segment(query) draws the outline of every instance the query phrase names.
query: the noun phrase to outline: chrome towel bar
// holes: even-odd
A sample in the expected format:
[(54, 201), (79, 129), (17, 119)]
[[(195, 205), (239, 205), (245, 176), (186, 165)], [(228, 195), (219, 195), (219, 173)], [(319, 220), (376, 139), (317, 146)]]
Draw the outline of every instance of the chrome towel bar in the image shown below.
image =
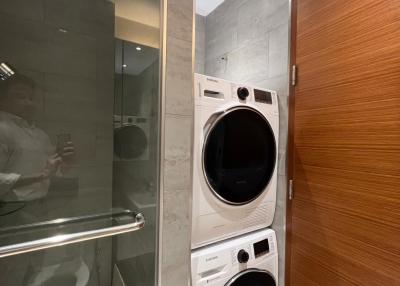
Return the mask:
[[(92, 240), (100, 238), (114, 236), (120, 234), (132, 232), (142, 229), (145, 224), (145, 217), (141, 214), (135, 214), (130, 211), (126, 211), (122, 214), (128, 214), (133, 216), (135, 220), (134, 222), (125, 224), (98, 229), (68, 234), (62, 234), (53, 236), (46, 238), (24, 242), (0, 247), (0, 258), (30, 252), (76, 243)], [(82, 221), (82, 219), (78, 219), (78, 221)], [(98, 215), (93, 217), (98, 218)]]

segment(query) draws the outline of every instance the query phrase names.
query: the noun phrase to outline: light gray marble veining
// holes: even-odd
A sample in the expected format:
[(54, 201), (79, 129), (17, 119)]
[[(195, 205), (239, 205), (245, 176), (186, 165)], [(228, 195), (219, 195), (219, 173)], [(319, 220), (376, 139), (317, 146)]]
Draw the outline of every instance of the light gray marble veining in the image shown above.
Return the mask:
[(161, 175), (163, 182), (163, 205), (161, 233), (161, 272), (159, 278), (163, 286), (189, 285), (190, 277), (190, 248), (191, 226), (190, 222), (191, 204), (191, 173), (193, 114), (194, 108), (192, 91), (193, 81), (193, 57), (192, 53), (193, 41), (193, 2), (185, 0), (169, 0), (167, 8), (167, 24), (165, 86), (165, 100), (166, 104), (164, 112), (164, 146), (162, 146), (164, 155), (162, 159), (163, 171)]

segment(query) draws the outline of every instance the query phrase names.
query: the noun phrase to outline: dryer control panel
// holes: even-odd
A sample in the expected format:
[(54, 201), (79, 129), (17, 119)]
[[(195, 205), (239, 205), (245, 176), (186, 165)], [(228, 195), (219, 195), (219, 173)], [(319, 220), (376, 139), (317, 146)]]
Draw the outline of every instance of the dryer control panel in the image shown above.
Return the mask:
[(272, 105), (272, 92), (258, 89), (254, 89), (254, 94), (255, 102), (263, 103)]
[(237, 83), (213, 77), (197, 74), (195, 74), (195, 100), (204, 103), (217, 103), (222, 101), (229, 102), (233, 100), (245, 104), (253, 104), (265, 106), (267, 108), (277, 109), (278, 103), (277, 94), (275, 91), (263, 88), (250, 86), (243, 83)]

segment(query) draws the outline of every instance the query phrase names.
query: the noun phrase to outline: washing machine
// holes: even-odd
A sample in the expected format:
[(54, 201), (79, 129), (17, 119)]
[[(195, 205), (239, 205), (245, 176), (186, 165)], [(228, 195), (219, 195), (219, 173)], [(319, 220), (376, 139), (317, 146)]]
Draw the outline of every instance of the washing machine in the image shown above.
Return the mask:
[(149, 160), (149, 144), (150, 124), (149, 119), (145, 117), (124, 115), (114, 115), (114, 156), (116, 161), (136, 161)]
[(266, 227), (272, 224), (276, 201), (277, 173), (277, 152), (279, 128), (279, 116), (277, 96), (276, 92), (231, 82), (207, 76), (195, 74), (195, 92), (193, 176), (192, 229), (192, 249), (245, 233)]
[(258, 231), (196, 250), (191, 253), (191, 270), (192, 286), (274, 286), (278, 285), (278, 259), (277, 246), (275, 232), (270, 229), (266, 229)]

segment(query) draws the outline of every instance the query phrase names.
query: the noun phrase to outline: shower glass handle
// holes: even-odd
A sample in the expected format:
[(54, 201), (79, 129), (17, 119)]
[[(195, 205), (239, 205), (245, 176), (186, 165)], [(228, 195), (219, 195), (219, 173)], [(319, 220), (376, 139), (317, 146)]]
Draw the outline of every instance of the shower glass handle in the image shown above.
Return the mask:
[(0, 258), (30, 252), (76, 243), (92, 240), (100, 238), (113, 236), (125, 233), (133, 232), (142, 229), (145, 225), (145, 217), (140, 213), (137, 214), (129, 210), (124, 210), (119, 212), (112, 212), (108, 214), (103, 214), (70, 218), (60, 219), (15, 227), (1, 229), (0, 234), (15, 231), (25, 231), (53, 226), (62, 226), (69, 224), (83, 222), (88, 222), (108, 217), (116, 221), (126, 219), (127, 216), (133, 219), (133, 222), (91, 230), (67, 234), (61, 234), (48, 237), (0, 247)]

